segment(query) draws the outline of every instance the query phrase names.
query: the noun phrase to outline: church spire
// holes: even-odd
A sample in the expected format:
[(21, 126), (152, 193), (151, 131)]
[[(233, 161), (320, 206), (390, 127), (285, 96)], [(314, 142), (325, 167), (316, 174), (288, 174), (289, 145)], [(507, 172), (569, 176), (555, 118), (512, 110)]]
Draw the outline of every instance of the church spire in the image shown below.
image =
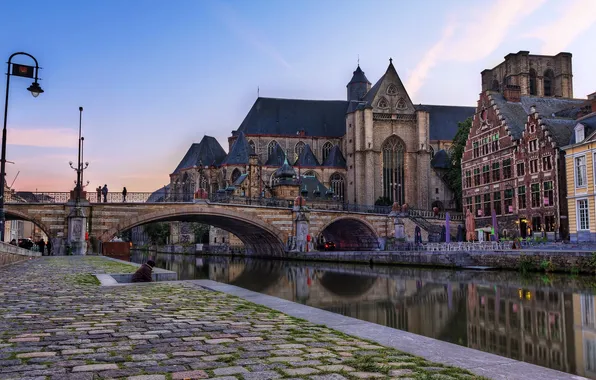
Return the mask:
[(361, 100), (371, 87), (371, 84), (366, 77), (359, 65), (359, 57), (358, 60), (358, 65), (356, 69), (353, 73), (352, 79), (350, 81), (347, 85), (347, 100)]

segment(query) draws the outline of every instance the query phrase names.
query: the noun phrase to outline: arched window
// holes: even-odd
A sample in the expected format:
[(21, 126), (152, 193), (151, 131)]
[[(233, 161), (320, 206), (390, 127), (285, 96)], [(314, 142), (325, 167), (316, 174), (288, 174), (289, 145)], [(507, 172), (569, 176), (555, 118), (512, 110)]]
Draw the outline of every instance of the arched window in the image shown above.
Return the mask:
[(536, 72), (534, 69), (530, 69), (529, 76), (529, 89), (530, 95), (537, 95), (536, 80)]
[(396, 135), (392, 135), (382, 144), (383, 180), (383, 196), (389, 198), (393, 202), (397, 201), (400, 205), (404, 203), (404, 196), (405, 192), (404, 185), (404, 155), (405, 147), (403, 143)]
[(299, 141), (295, 146), (294, 151), (295, 159), (294, 157), (294, 162), (297, 161), (298, 158), (304, 149), (305, 147), (305, 143), (301, 141)]
[(193, 199), (194, 190), (195, 184), (192, 180), (188, 173), (185, 173), (182, 180), (182, 201), (189, 201)]
[(237, 168), (233, 170), (231, 176), (231, 182), (232, 184), (240, 177), (241, 173), (239, 169)]
[(544, 86), (544, 96), (553, 96), (553, 86), (554, 74), (552, 70), (551, 69), (547, 69), (544, 74), (543, 82)]
[(387, 100), (383, 97), (378, 101), (378, 108), (385, 109), (389, 107), (389, 104)]
[(314, 170), (310, 170), (308, 171), (307, 171), (302, 175), (307, 176), (313, 176), (318, 179), (319, 177), (315, 171)]
[(329, 182), (330, 182), (330, 186), (334, 193), (334, 195), (338, 197), (338, 199), (342, 200), (344, 199), (345, 183), (344, 177), (339, 173), (335, 173), (331, 175)]
[(329, 141), (325, 143), (322, 148), (322, 162), (324, 163), (328, 156), (330, 152), (333, 147), (333, 145)]
[(271, 156), (272, 152), (276, 149), (274, 148), (279, 144), (274, 140), (273, 140), (269, 142), (267, 148), (267, 157)]
[(494, 91), (499, 91), (500, 89), (499, 81), (495, 79), (494, 79), (492, 83), (491, 90)]
[(255, 144), (253, 140), (249, 140), (249, 144), (251, 151), (250, 153), (254, 154), (255, 152), (256, 154), (256, 149)]

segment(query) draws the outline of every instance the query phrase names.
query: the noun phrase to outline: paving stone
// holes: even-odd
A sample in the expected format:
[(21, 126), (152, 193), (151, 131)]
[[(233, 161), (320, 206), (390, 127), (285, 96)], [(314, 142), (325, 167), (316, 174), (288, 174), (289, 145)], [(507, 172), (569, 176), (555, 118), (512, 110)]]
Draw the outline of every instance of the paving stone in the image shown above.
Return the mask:
[(353, 372), (349, 374), (354, 377), (363, 379), (374, 378), (378, 378), (385, 377), (385, 375), (383, 374), (371, 372)]
[(204, 371), (200, 370), (197, 370), (193, 371), (188, 371), (172, 373), (172, 380), (191, 380), (204, 379), (209, 377), (207, 373)]
[(114, 370), (119, 368), (118, 365), (114, 364), (93, 364), (91, 365), (87, 365), (74, 367), (72, 370), (74, 372), (80, 372), (97, 371), (110, 370), (114, 369)]
[(137, 376), (131, 376), (126, 379), (128, 380), (166, 380), (166, 376), (164, 375), (139, 375)]
[(309, 375), (317, 373), (321, 372), (320, 371), (316, 369), (308, 367), (299, 367), (301, 368), (282, 369), (283, 372), (290, 376), (302, 376)]
[(17, 354), (16, 357), (20, 359), (33, 358), (40, 358), (51, 357), (56, 355), (56, 352), (28, 352), (30, 353), (25, 353)]
[(272, 354), (278, 356), (287, 356), (300, 355), (304, 353), (303, 351), (296, 349), (283, 349), (279, 350), (274, 350), (268, 351)]
[(236, 377), (232, 376), (224, 376), (222, 377), (217, 377), (210, 379), (213, 380), (239, 380)]
[(169, 355), (163, 354), (145, 354), (141, 355), (131, 355), (132, 360), (135, 361), (141, 361), (156, 360), (160, 360), (167, 359)]
[(348, 380), (343, 376), (339, 374), (333, 373), (332, 374), (320, 375), (310, 376), (310, 379), (313, 380)]
[(233, 366), (231, 367), (217, 368), (213, 370), (213, 373), (218, 376), (223, 375), (230, 375), (248, 373), (248, 370), (243, 367), (239, 366)]
[(327, 365), (315, 367), (318, 369), (325, 372), (332, 372), (351, 371), (355, 371), (355, 369), (346, 365), (340, 365), (334, 364), (336, 365)]
[(407, 375), (413, 375), (414, 373), (414, 371), (410, 369), (396, 369), (398, 370), (393, 370), (389, 371), (389, 376), (395, 377), (399, 377)]
[(281, 356), (279, 357), (273, 357), (266, 359), (270, 362), (297, 362), (305, 360), (301, 357), (296, 356), (290, 357)]
[(170, 354), (175, 357), (177, 356), (190, 357), (195, 357), (202, 356), (206, 355), (206, 353), (201, 351), (177, 351), (179, 352), (174, 352)]
[(223, 338), (221, 339), (209, 339), (205, 340), (205, 343), (210, 344), (219, 344), (228, 343), (232, 343), (235, 341), (232, 339), (227, 338)]
[(262, 371), (258, 372), (254, 372), (246, 373), (242, 374), (244, 380), (263, 380), (276, 379), (282, 377), (280, 374), (274, 371)]
[(63, 355), (70, 355), (83, 354), (94, 353), (94, 350), (92, 349), (67, 349), (69, 350), (64, 350), (60, 353)]

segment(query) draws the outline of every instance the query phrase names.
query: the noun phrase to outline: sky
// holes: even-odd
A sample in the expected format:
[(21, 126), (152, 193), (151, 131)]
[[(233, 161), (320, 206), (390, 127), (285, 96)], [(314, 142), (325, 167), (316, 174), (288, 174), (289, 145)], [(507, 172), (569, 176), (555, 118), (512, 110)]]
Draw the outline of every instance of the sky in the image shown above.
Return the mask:
[[(7, 183), (18, 191), (67, 191), (73, 188), (77, 173), (69, 167), (69, 161), (77, 162), (79, 107), (83, 106), (82, 127), (84, 161), (90, 162), (83, 179), (90, 182), (88, 191), (106, 183), (110, 191), (151, 192), (169, 183), (169, 176), (193, 142), (199, 142), (205, 134), (216, 137), (227, 152), (230, 132), (237, 129), (257, 97), (257, 91), (264, 97), (315, 99), (346, 99), (346, 87), (358, 62), (373, 85), (385, 71), (391, 58), (414, 103), (475, 106), (480, 90), (480, 71), (498, 65), (506, 54), (526, 50), (533, 54), (555, 54), (562, 51), (573, 53), (574, 95), (578, 99), (596, 91), (595, 70), (596, 0), (424, 0), (416, 1), (394, 0), (368, 1), (334, 0), (274, 1), (147, 0), (55, 1), (30, 0), (26, 3), (4, 0), (0, 25), (0, 56), (8, 57), (15, 52), (26, 52), (36, 57), (40, 65), (41, 87), (46, 91), (35, 99), (26, 91), (31, 79), (11, 76), (8, 116), (7, 161)], [(21, 55), (12, 62), (30, 64), (30, 59)], [(4, 94), (5, 84), (0, 82), (0, 92)]]

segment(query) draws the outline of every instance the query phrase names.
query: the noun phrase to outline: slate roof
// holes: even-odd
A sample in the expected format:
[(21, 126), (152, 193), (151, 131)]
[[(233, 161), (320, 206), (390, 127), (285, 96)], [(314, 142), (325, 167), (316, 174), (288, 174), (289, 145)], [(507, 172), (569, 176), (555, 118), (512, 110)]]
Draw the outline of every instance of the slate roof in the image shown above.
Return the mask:
[(459, 106), (427, 105), (419, 105), (415, 105), (415, 109), (429, 112), (430, 123), (429, 140), (453, 140), (458, 130), (458, 123), (464, 121), (475, 114), (475, 107)]
[(557, 146), (561, 147), (567, 145), (573, 134), (574, 136), (574, 128), (577, 123), (575, 120), (571, 119), (542, 118), (542, 121), (545, 127), (550, 133), (551, 138), (553, 139)]
[(204, 165), (214, 165), (218, 166), (226, 156), (226, 153), (216, 139), (210, 136), (204, 136), (200, 143), (193, 143), (183, 158), (174, 171), (173, 174), (180, 172), (181, 170), (191, 168), (200, 162)]
[[(320, 198), (324, 199), (327, 189), (316, 177), (317, 176), (312, 176), (302, 175), (300, 179), (300, 193), (302, 196), (302, 192), (305, 187), (308, 192), (306, 196), (307, 199), (313, 199)], [(318, 187), (320, 194), (319, 198), (315, 196), (315, 192)]]
[(341, 137), (345, 135), (345, 116), (349, 101), (309, 100), (271, 98), (259, 97), (256, 101), (238, 129), (238, 131), (251, 135), (295, 135), (299, 130), (304, 130), (307, 136)]
[(170, 190), (170, 186), (169, 184), (157, 190), (152, 193), (148, 198), (146, 202), (152, 203), (155, 202), (164, 202), (168, 191)]
[(294, 164), (294, 166), (308, 167), (316, 167), (320, 166), (320, 165), (317, 159), (311, 149), (309, 144), (306, 144), (303, 150), (302, 151)]
[(370, 83), (366, 77), (364, 72), (361, 69), (359, 65), (358, 65), (356, 70), (353, 72), (353, 76), (348, 85), (354, 83)]
[[(577, 120), (573, 124), (573, 128), (580, 123), (584, 125), (584, 136), (586, 140), (590, 135), (596, 131), (596, 112), (591, 114)], [(575, 134), (573, 129), (571, 132), (571, 136), (569, 140), (568, 144), (571, 145), (581, 142), (575, 140)]]
[[(568, 111), (575, 107), (580, 107), (585, 104), (585, 100), (561, 98), (548, 98), (532, 96), (522, 96), (519, 102), (508, 102), (501, 93), (491, 93), (491, 97), (499, 109), (500, 113), (504, 118), (511, 134), (514, 139), (520, 139), (524, 130), (527, 117), (530, 113), (530, 109), (533, 105), (540, 116), (547, 125), (552, 124), (554, 128), (567, 128), (567, 123), (558, 123), (551, 120), (557, 120), (556, 116), (558, 112), (565, 111), (569, 115), (573, 114)], [(568, 132), (562, 131), (560, 133), (551, 131), (551, 134), (557, 135), (557, 143)], [(565, 118), (559, 120), (573, 120)], [(564, 145), (570, 140), (566, 140)]]
[(238, 136), (231, 148), (229, 153), (222, 162), (221, 165), (244, 165), (248, 164), (251, 148), (246, 138), (244, 133), (240, 132), (237, 136)]
[(346, 162), (344, 157), (338, 145), (333, 146), (333, 147), (329, 153), (322, 166), (328, 167), (345, 168), (346, 168)]
[(296, 173), (293, 168), (289, 164), (287, 158), (285, 158), (283, 163), (281, 167), (276, 170), (273, 175), (277, 178), (284, 179), (291, 179), (295, 177)]
[(276, 144), (273, 150), (269, 156), (265, 164), (265, 166), (274, 166), (278, 167), (282, 165), (283, 165), (286, 155), (282, 147), (277, 143)]
[(451, 165), (451, 160), (448, 153), (444, 150), (442, 149), (435, 153), (434, 157), (431, 161), (431, 167), (438, 169), (447, 169), (451, 168), (452, 164)]
[(248, 176), (248, 174), (247, 173), (243, 173), (236, 179), (232, 185), (233, 187), (237, 187), (241, 185)]

